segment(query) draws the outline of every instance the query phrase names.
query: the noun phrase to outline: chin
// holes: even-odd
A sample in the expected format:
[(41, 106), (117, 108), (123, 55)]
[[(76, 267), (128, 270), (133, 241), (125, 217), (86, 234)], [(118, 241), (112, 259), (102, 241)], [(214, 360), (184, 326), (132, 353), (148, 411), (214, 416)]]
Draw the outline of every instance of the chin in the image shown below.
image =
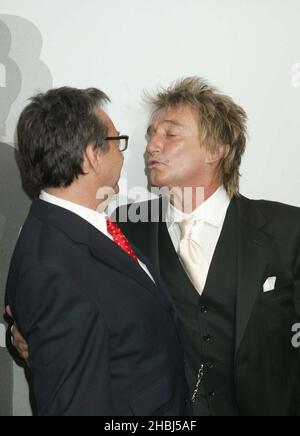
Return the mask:
[(161, 177), (157, 175), (150, 175), (149, 182), (150, 180), (150, 184), (152, 187), (163, 188), (168, 186), (168, 182), (167, 177)]

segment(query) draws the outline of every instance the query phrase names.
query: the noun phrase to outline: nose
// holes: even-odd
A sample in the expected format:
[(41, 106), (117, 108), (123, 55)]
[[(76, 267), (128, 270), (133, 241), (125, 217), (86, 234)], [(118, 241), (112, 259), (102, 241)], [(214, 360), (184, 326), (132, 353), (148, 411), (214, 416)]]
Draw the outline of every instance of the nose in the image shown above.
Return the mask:
[(148, 139), (146, 150), (149, 155), (154, 155), (158, 153), (162, 152), (163, 148), (163, 144), (162, 142), (157, 135), (152, 135), (151, 138)]

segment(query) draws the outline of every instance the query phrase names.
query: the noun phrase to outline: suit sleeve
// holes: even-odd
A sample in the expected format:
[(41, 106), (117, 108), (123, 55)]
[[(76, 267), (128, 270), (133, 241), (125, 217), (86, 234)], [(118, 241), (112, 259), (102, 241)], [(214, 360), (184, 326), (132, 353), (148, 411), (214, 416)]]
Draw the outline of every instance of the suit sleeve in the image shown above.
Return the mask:
[(89, 300), (73, 281), (71, 275), (58, 266), (57, 265), (39, 265), (24, 274), (17, 288), (14, 309), (14, 315), (21, 331), (29, 344), (30, 357), (29, 362), (32, 370), (33, 384), (39, 416), (95, 416), (112, 415), (112, 410), (108, 342), (108, 330), (97, 306)]

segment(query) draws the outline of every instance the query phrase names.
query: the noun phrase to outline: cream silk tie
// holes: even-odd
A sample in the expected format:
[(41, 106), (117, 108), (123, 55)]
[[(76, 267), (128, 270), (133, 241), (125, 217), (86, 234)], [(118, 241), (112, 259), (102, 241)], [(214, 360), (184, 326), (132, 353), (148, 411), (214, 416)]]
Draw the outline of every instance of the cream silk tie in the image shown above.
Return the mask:
[(194, 226), (201, 225), (203, 224), (192, 221), (186, 220), (178, 223), (181, 231), (181, 237), (179, 249), (179, 256), (182, 263), (186, 272), (198, 293), (202, 295), (205, 285), (209, 269), (209, 265), (199, 244), (191, 238), (191, 234)]

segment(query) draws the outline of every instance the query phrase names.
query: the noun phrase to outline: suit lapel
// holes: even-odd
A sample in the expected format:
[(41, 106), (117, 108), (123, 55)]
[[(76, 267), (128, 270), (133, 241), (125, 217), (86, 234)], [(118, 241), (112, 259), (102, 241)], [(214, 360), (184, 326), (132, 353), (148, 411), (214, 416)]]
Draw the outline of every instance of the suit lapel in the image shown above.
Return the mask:
[[(86, 221), (77, 215), (65, 209), (40, 200), (34, 200), (31, 210), (31, 213), (39, 219), (44, 221), (63, 232), (76, 243), (88, 246), (91, 253), (94, 257), (114, 270), (118, 271), (125, 276), (129, 277), (133, 280), (138, 283), (149, 292), (167, 304), (166, 300), (161, 295), (158, 288), (142, 268), (126, 253), (111, 240)], [(141, 253), (137, 252), (138, 258), (142, 257)], [(141, 260), (146, 263), (145, 259)]]
[(263, 282), (266, 271), (270, 262), (272, 251), (273, 237), (264, 232), (263, 228), (266, 223), (265, 219), (262, 215), (253, 205), (251, 201), (243, 197), (239, 197), (237, 201), (239, 212), (239, 240), (238, 263), (237, 298), (236, 333), (236, 345), (235, 349), (237, 354), (243, 338), (255, 303), (263, 286)]
[(92, 254), (102, 262), (138, 283), (155, 297), (159, 299), (161, 303), (162, 303), (170, 308), (170, 302), (166, 295), (165, 289), (162, 285), (158, 276), (147, 260), (137, 247), (132, 243), (130, 242), (133, 249), (139, 260), (146, 265), (155, 282), (155, 284), (152, 280), (137, 262), (133, 261), (133, 259), (112, 241), (100, 232), (95, 229), (91, 229), (89, 246)]
[[(115, 244), (115, 243), (100, 232), (95, 229), (91, 229), (89, 241), (89, 248), (94, 257), (95, 257), (109, 266), (113, 269), (131, 278), (152, 292), (155, 285), (148, 275), (144, 271), (131, 257)], [(132, 245), (133, 250), (135, 251), (138, 258), (144, 263), (145, 262), (138, 250)]]
[[(262, 289), (266, 272), (271, 262), (271, 258), (273, 247), (273, 238), (263, 230), (267, 220), (254, 205), (254, 202), (243, 197), (237, 197), (239, 230), (238, 253), (237, 298), (236, 321), (236, 352), (238, 351), (243, 338), (257, 298)], [(161, 256), (163, 252), (162, 244), (164, 239), (159, 229), (166, 233), (168, 233), (166, 226), (160, 213), (159, 220), (161, 224), (153, 223), (138, 223), (130, 227), (129, 233), (126, 232), (130, 240), (136, 243), (141, 250), (145, 253), (154, 266), (158, 275), (160, 271)], [(184, 272), (174, 250), (174, 257), (176, 255), (176, 267), (174, 266), (174, 275), (178, 281), (182, 278), (182, 274), (178, 274), (179, 271)], [(172, 243), (168, 235), (168, 260), (171, 261), (172, 254), (169, 250), (173, 249)], [(160, 206), (162, 210), (164, 201), (160, 198)], [(152, 274), (153, 271), (149, 268)]]
[(158, 275), (160, 270), (159, 265), (159, 258), (158, 235), (158, 222), (153, 222), (143, 223), (139, 222), (131, 225), (131, 232), (127, 233), (125, 229), (125, 232), (124, 232), (130, 241), (132, 243), (147, 257), (147, 261), (150, 261), (152, 266), (155, 270)]
[(176, 311), (175, 306), (170, 294), (170, 291), (161, 278), (160, 264), (161, 252), (161, 246), (160, 233), (159, 229), (160, 225), (166, 225), (165, 223), (161, 224), (165, 219), (167, 203), (164, 204), (162, 198), (155, 200), (148, 201), (148, 222), (136, 222), (138, 223), (123, 222), (119, 221), (119, 226), (130, 241), (135, 251), (139, 258), (147, 267), (154, 279), (156, 283), (163, 292), (163, 296), (165, 301), (174, 314), (176, 320)]

